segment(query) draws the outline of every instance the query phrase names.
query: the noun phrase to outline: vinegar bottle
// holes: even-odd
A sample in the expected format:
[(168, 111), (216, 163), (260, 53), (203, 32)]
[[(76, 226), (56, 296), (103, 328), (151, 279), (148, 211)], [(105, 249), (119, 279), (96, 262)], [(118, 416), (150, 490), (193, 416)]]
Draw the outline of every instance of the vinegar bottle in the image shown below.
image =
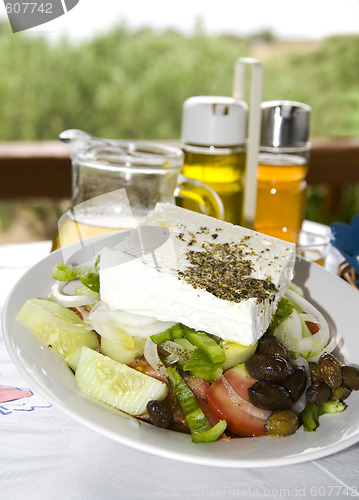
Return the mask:
[(262, 103), (261, 136), (257, 176), (257, 200), (255, 224), (255, 229), (260, 232), (289, 241), (296, 242), (304, 217), (307, 185), (305, 180), (308, 169), (310, 146), (308, 141), (309, 121), (311, 108), (306, 104), (290, 101), (271, 101)]
[[(224, 207), (224, 220), (236, 224), (242, 224), (242, 215), (244, 188), (244, 179), (246, 160), (246, 132), (247, 106), (245, 102), (228, 97), (198, 96), (189, 98), (184, 102), (183, 110), (181, 140), (184, 153), (184, 162), (183, 173), (187, 176), (201, 181), (207, 184), (219, 195)], [(179, 204), (183, 207), (198, 212), (198, 204), (188, 200), (180, 200)]]

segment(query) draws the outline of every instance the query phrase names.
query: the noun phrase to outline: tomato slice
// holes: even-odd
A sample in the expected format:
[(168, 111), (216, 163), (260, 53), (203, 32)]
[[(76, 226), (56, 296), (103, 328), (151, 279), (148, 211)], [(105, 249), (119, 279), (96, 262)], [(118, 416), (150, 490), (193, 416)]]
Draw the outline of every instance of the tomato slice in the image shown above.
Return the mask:
[(242, 436), (257, 436), (266, 434), (265, 424), (270, 412), (254, 407), (251, 403), (242, 398), (233, 388), (229, 383), (226, 377), (222, 376), (221, 378), (212, 383), (207, 393), (207, 399), (209, 407), (216, 412), (220, 419), (225, 419), (227, 423), (227, 428), (235, 434)]
[[(318, 324), (315, 323), (310, 321), (305, 321), (305, 323), (308, 329), (312, 335), (313, 335), (318, 332), (320, 328), (319, 328)], [(303, 314), (307, 314), (306, 311), (303, 311)]]
[(237, 368), (239, 367), (234, 367), (225, 372), (224, 375), (236, 393), (242, 398), (246, 401), (250, 402), (248, 394), (248, 390), (257, 380), (252, 377), (248, 374), (246, 374), (241, 370)]
[(197, 377), (191, 376), (187, 374), (183, 374), (184, 379), (196, 398), (199, 405), (207, 419), (212, 426), (216, 425), (220, 419), (216, 411), (214, 411), (209, 407), (207, 399), (207, 393), (210, 388), (210, 383), (204, 380)]
[(319, 327), (318, 324), (315, 323), (310, 321), (305, 321), (306, 325), (308, 328), (311, 334), (314, 334), (318, 332), (319, 331)]

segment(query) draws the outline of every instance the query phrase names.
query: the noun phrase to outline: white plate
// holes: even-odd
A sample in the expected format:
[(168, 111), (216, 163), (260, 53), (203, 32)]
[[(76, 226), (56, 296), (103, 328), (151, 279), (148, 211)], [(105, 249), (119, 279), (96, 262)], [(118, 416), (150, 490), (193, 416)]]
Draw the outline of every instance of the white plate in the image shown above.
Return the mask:
[[(301, 427), (295, 435), (280, 439), (267, 436), (254, 438), (241, 438), (207, 444), (192, 444), (190, 436), (175, 432), (161, 429), (125, 416), (120, 412), (85, 398), (78, 391), (73, 374), (61, 359), (25, 328), (16, 321), (16, 314), (27, 299), (33, 297), (46, 297), (53, 282), (51, 275), (53, 267), (64, 259), (61, 251), (56, 251), (38, 263), (21, 278), (10, 294), (4, 307), (3, 322), (5, 342), (14, 364), (35, 390), (75, 420), (112, 439), (142, 451), (150, 452), (161, 456), (199, 464), (224, 467), (263, 467), (298, 463), (315, 459), (341, 451), (359, 441), (359, 393), (352, 393), (348, 400), (348, 408), (341, 414), (321, 416), (319, 429), (313, 433), (306, 433)], [(327, 319), (332, 333), (337, 340), (342, 358), (347, 362), (355, 362), (359, 359), (358, 320), (359, 293), (339, 278), (329, 273), (319, 266), (301, 261), (296, 264), (295, 282), (304, 287), (307, 298), (320, 309)]]

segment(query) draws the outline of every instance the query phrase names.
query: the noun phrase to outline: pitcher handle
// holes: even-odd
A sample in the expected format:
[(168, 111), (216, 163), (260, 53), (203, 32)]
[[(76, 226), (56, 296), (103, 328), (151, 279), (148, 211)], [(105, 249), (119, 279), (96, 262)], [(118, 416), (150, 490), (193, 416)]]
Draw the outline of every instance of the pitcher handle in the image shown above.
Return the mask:
[[(179, 174), (178, 179), (175, 197), (180, 198), (187, 198), (197, 203), (202, 213), (216, 218), (224, 221), (224, 209), (222, 201), (216, 192), (206, 184), (199, 180), (185, 176), (184, 174)], [(191, 187), (195, 187), (197, 190), (191, 190)]]

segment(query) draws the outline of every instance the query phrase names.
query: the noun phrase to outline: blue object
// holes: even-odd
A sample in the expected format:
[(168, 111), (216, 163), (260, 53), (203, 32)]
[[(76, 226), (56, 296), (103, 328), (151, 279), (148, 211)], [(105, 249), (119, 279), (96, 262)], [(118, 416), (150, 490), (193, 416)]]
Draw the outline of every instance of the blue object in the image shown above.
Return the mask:
[[(333, 236), (331, 242), (334, 247), (338, 249), (348, 263), (353, 267), (359, 277), (359, 274), (359, 214), (356, 214), (352, 219), (350, 224), (339, 222), (331, 223), (331, 228)], [(357, 284), (359, 288), (359, 279), (358, 277)]]

